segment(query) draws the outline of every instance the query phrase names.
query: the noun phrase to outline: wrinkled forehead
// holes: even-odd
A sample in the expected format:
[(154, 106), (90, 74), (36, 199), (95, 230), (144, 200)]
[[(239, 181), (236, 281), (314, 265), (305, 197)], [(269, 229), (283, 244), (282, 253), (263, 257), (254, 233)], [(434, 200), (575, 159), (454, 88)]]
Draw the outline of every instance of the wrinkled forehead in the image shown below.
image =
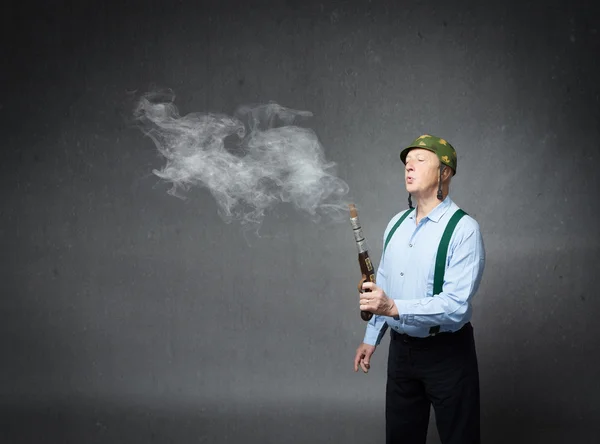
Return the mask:
[(429, 150), (420, 148), (413, 148), (408, 152), (406, 156), (406, 160), (408, 160), (412, 158), (437, 158), (436, 154)]

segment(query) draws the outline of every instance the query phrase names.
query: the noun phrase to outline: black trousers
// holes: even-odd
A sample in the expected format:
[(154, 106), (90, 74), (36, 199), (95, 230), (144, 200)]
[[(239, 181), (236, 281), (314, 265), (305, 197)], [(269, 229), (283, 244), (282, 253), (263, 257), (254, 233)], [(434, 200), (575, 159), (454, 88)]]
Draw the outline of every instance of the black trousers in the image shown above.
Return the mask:
[(399, 334), (392, 329), (389, 351), (386, 392), (386, 444), (425, 444), (427, 435), (431, 404), (433, 406), (439, 435), (443, 444), (480, 444), (480, 402), (478, 366), (472, 325), (469, 323), (456, 333), (443, 333), (427, 338), (414, 338)]

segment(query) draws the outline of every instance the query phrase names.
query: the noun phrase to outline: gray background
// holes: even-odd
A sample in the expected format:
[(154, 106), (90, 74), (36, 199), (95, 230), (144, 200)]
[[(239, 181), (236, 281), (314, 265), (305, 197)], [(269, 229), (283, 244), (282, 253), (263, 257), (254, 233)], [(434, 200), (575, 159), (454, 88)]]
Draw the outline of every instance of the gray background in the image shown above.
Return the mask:
[[(441, 135), (457, 147), (460, 168), (451, 188), (454, 200), (479, 221), (487, 249), (487, 268), (475, 305), (474, 324), (480, 362), (483, 442), (599, 442), (598, 320), (600, 276), (598, 221), (600, 23), (591, 2), (443, 2), (413, 1), (332, 2), (125, 2), (120, 6), (59, 2), (46, 6), (20, 1), (3, 6), (0, 120), (2, 127), (2, 246), (0, 334), (1, 442), (12, 443), (354, 443), (384, 442), (384, 390), (388, 337), (377, 351), (369, 375), (352, 372), (352, 359), (365, 331), (357, 307), (358, 264), (350, 224), (316, 224), (288, 207), (277, 208), (267, 217), (258, 236), (249, 236), (236, 224), (224, 224), (208, 191), (195, 189), (186, 202), (172, 197), (151, 170), (164, 164), (153, 144), (129, 124), (135, 94), (156, 86), (173, 88), (180, 112), (211, 111), (231, 113), (241, 104), (270, 101), (315, 113), (309, 121), (356, 202), (375, 263), (380, 257), (382, 232), (390, 218), (407, 204), (398, 154), (400, 147), (422, 133)], [(440, 442), (432, 426), (429, 443)]]

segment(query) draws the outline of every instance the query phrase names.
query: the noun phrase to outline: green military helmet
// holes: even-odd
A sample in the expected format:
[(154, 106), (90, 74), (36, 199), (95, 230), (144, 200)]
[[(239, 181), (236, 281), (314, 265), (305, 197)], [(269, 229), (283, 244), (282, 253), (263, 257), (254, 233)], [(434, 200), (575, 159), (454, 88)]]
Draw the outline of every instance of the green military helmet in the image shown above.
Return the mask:
[(457, 157), (456, 152), (452, 145), (445, 140), (438, 137), (425, 134), (416, 139), (407, 147), (401, 151), (400, 156), (401, 161), (404, 163), (409, 150), (415, 148), (420, 148), (429, 150), (436, 154), (442, 164), (449, 166), (453, 171), (455, 176), (457, 168)]

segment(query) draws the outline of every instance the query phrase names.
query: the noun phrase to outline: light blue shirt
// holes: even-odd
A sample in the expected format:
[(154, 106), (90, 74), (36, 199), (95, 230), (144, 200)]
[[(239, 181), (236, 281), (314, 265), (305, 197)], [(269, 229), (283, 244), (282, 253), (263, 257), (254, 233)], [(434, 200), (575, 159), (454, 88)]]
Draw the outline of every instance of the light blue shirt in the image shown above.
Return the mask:
[[(399, 315), (395, 317), (374, 315), (367, 325), (364, 340), (365, 344), (378, 345), (389, 326), (397, 332), (417, 337), (427, 337), (431, 326), (440, 326), (439, 332), (456, 331), (470, 321), (472, 313), (472, 300), (479, 287), (485, 267), (485, 250), (478, 223), (469, 215), (464, 215), (455, 228), (449, 244), (442, 293), (433, 295), (435, 261), (438, 248), (444, 230), (451, 217), (459, 208), (448, 196), (433, 209), (433, 210), (416, 225), (416, 208), (398, 227), (382, 255), (377, 273), (376, 282), (390, 298), (394, 299)], [(407, 209), (393, 216), (384, 233), (384, 242), (391, 229)]]

